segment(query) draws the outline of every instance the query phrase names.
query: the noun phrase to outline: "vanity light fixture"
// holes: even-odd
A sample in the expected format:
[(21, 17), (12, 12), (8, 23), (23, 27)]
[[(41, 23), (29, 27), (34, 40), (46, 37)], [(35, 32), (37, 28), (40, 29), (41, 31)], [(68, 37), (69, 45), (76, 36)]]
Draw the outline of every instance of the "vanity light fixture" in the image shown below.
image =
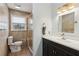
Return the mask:
[(76, 6), (71, 6), (70, 9), (72, 9)]
[(65, 9), (61, 10), (64, 12), (67, 10)]
[(57, 13), (60, 13), (58, 14), (63, 13), (67, 11), (71, 10), (75, 8), (75, 4), (71, 3), (68, 3), (64, 5), (63, 6), (58, 8), (57, 11)]
[(62, 13), (58, 11), (57, 13)]

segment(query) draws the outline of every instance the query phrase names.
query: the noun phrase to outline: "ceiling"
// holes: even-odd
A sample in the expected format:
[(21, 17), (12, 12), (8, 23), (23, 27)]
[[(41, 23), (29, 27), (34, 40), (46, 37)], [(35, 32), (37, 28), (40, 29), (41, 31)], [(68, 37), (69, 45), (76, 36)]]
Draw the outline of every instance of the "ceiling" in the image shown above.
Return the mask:
[[(9, 8), (21, 11), (28, 12), (32, 12), (32, 3), (8, 3), (7, 5)], [(16, 8), (16, 6), (20, 6), (20, 8)]]
[[(9, 8), (18, 10), (28, 12), (32, 12), (32, 3), (7, 3), (7, 4)], [(65, 4), (67, 3), (51, 3), (51, 8), (53, 17), (54, 16), (56, 16), (57, 12), (56, 10), (58, 10), (56, 9), (64, 5)], [(20, 8), (16, 8), (17, 5), (20, 5), (22, 7)], [(75, 3), (77, 4), (75, 5), (79, 7), (79, 3)]]

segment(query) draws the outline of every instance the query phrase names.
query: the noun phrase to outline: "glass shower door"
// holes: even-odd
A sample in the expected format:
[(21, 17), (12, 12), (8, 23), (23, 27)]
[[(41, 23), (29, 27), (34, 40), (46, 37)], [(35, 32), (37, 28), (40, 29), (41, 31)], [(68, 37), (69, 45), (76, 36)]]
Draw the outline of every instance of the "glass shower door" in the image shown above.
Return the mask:
[(28, 47), (31, 52), (32, 52), (32, 46), (33, 48), (32, 43), (32, 38), (33, 40), (32, 33), (33, 33), (32, 26), (33, 25), (32, 22), (32, 18), (30, 18), (28, 19), (27, 30), (28, 30), (27, 33), (27, 37)]

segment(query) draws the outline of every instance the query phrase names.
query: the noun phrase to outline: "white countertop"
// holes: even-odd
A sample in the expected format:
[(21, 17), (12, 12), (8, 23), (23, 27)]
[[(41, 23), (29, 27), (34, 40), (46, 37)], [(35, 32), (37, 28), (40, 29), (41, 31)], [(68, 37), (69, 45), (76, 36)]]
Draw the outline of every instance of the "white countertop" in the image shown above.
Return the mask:
[(62, 39), (62, 37), (58, 37), (54, 36), (44, 35), (43, 38), (45, 38), (49, 40), (60, 44), (71, 48), (79, 51), (79, 41), (67, 39), (63, 40), (65, 39)]

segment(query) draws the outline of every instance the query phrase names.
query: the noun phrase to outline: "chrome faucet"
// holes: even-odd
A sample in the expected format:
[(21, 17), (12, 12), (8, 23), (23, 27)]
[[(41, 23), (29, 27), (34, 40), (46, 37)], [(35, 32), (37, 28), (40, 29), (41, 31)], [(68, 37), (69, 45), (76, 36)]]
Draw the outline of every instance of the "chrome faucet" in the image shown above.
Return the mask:
[(61, 33), (62, 39), (64, 39), (65, 41), (64, 34), (65, 33)]

